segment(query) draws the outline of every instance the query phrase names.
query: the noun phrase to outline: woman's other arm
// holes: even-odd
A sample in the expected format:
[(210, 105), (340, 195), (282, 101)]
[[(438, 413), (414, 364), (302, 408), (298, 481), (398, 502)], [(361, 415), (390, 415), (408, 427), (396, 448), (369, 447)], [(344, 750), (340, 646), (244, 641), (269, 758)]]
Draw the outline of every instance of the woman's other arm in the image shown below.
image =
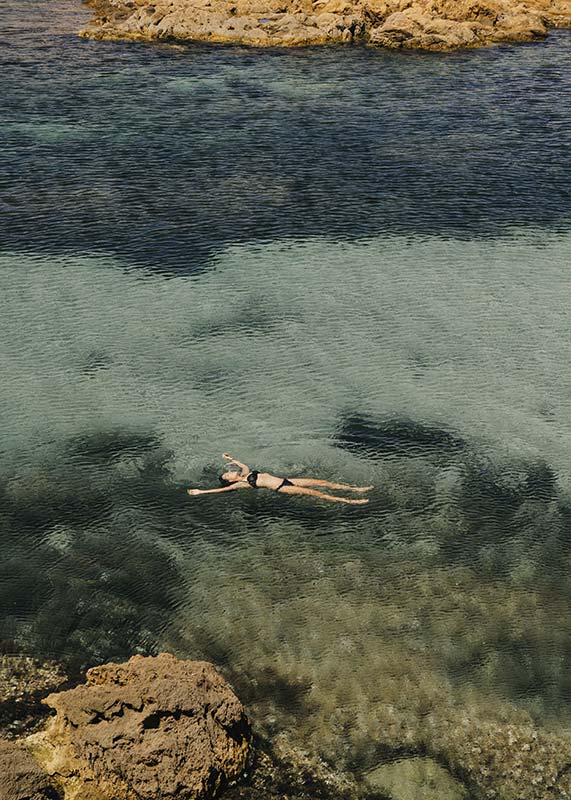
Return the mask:
[(223, 458), (235, 464), (241, 468), (243, 475), (247, 475), (251, 471), (249, 467), (238, 460), (233, 458), (226, 453), (224, 453)]
[(210, 489), (201, 489), (191, 488), (186, 490), (188, 495), (196, 495), (226, 492), (244, 488), (250, 488), (249, 483), (240, 481), (231, 484), (231, 485), (220, 488)]

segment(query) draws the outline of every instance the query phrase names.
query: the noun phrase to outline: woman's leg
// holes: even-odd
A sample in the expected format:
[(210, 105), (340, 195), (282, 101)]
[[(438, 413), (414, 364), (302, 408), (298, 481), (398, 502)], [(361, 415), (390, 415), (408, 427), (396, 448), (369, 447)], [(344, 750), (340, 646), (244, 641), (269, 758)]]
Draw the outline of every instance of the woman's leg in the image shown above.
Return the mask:
[(316, 486), (325, 487), (333, 489), (348, 490), (358, 492), (365, 492), (375, 487), (371, 486), (359, 487), (332, 482), (326, 480), (310, 478), (288, 478), (294, 485), (303, 487), (308, 486)]
[(305, 495), (317, 497), (332, 502), (339, 502), (349, 504), (365, 504), (370, 501), (367, 499), (348, 499), (327, 494), (316, 490), (295, 485), (291, 486), (285, 485), (279, 491), (280, 494), (300, 495)]

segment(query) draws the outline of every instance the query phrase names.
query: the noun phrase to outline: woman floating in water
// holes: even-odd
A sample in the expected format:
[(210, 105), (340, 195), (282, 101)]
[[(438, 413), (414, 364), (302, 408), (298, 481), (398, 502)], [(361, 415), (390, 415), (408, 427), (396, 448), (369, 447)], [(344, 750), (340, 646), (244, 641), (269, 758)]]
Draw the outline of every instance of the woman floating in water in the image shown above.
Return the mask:
[(193, 488), (186, 491), (190, 495), (196, 495), (226, 492), (239, 489), (263, 488), (290, 495), (308, 495), (334, 502), (353, 504), (363, 504), (368, 503), (369, 499), (351, 499), (331, 495), (309, 487), (320, 487), (364, 493), (373, 488), (372, 486), (358, 487), (311, 478), (282, 478), (256, 470), (252, 470), (246, 465), (224, 453), (222, 457), (230, 462), (229, 469), (220, 476), (219, 480), (223, 484), (222, 488), (202, 490)]

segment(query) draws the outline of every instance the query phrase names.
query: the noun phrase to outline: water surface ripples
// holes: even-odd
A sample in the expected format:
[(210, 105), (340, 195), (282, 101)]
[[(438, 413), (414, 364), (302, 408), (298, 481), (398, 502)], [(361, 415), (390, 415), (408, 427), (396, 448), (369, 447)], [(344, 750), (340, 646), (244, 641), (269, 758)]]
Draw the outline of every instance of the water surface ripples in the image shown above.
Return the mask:
[[(309, 750), (361, 775), (388, 754), (426, 752), (449, 764), (463, 714), (479, 725), (537, 725), (565, 736), (569, 723), (571, 469), (569, 293), (570, 195), (569, 33), (556, 32), (542, 45), (498, 48), (445, 55), (395, 54), (357, 48), (275, 51), (83, 41), (72, 33), (87, 17), (79, 4), (23, 1), (1, 5), (0, 62), (4, 78), (0, 154), (0, 342), (0, 519), (3, 553), (0, 575), (3, 645), (88, 664), (168, 647), (184, 655), (212, 659), (232, 678), (262, 731), (286, 731)], [(280, 475), (310, 475), (375, 485), (368, 507), (332, 507), (258, 491), (228, 497), (188, 498), (186, 485), (214, 486), (223, 450)]]

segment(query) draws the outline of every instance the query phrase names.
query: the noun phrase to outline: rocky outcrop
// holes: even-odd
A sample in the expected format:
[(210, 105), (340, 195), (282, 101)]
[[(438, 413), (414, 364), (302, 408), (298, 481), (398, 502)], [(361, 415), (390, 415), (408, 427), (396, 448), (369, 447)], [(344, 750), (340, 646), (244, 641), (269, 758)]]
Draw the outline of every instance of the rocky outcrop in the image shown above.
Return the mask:
[[(444, 688), (422, 671), (422, 657), (413, 681), (398, 684), (396, 699), (391, 699), (391, 679), (383, 674), (384, 702), (373, 709), (375, 724), (364, 730), (373, 754), (384, 759), (364, 775), (366, 791), (354, 776), (334, 770), (316, 754), (319, 748), (300, 749), (291, 745), (289, 733), (273, 734), (270, 741), (251, 743), (250, 727), (238, 698), (210, 663), (179, 660), (164, 653), (156, 658), (135, 657), (125, 664), (108, 664), (88, 671), (86, 684), (48, 697), (45, 702), (56, 713), (45, 729), (18, 743), (0, 739), (0, 800), (154, 800), (158, 797), (197, 800), (219, 795), (226, 800), (358, 800), (368, 793), (403, 800), (419, 796), (441, 800), (462, 800), (469, 796), (507, 800), (546, 800), (547, 796), (571, 800), (571, 737), (537, 728), (525, 712), (498, 703), (498, 720), (483, 719), (480, 705), (449, 705)], [(311, 729), (321, 738), (340, 719), (335, 705), (322, 721), (319, 712), (311, 714)], [(423, 707), (421, 716), (411, 709), (418, 702)], [(393, 664), (400, 670), (404, 661), (399, 658)]]
[[(292, 800), (356, 800), (362, 796), (358, 781), (350, 775), (336, 772), (315, 756), (310, 758), (279, 734), (272, 742), (250, 739), (249, 726), (234, 693), (210, 664), (178, 660), (166, 654), (156, 658), (135, 658), (126, 664), (110, 664), (89, 671), (86, 684), (49, 697), (42, 708), (40, 698), (67, 680), (60, 665), (17, 656), (4, 656), (0, 661), (0, 701), (10, 704), (10, 713), (4, 716), (4, 735), (17, 736), (45, 725), (41, 732), (16, 741), (0, 738), (0, 800), (117, 800), (145, 797), (212, 797), (218, 794), (225, 800)], [(56, 709), (57, 714), (45, 728), (48, 709)]]
[(96, 13), (93, 25), (80, 33), (84, 36), (102, 39), (172, 39), (244, 44), (258, 46), (284, 46), (360, 42), (391, 48), (446, 50), (504, 42), (531, 41), (545, 37), (551, 26), (571, 26), (571, 0), (397, 0), (89, 0)]
[(45, 731), (29, 737), (27, 744), (44, 769), (64, 787), (66, 800), (153, 800), (157, 797), (193, 800), (214, 796), (221, 786), (238, 778), (244, 769), (250, 745), (250, 727), (241, 704), (229, 686), (212, 665), (205, 662), (180, 661), (167, 653), (154, 658), (135, 656), (125, 664), (107, 664), (87, 671), (87, 683), (65, 692), (50, 695), (44, 702), (57, 712)]
[(506, 0), (435, 0), (424, 4), (411, 5), (403, 11), (392, 14), (379, 26), (371, 32), (371, 43), (388, 47), (442, 50), (499, 42), (531, 41), (545, 37), (548, 31), (549, 17), (548, 8), (541, 12), (540, 4), (515, 4)]
[(58, 795), (52, 782), (39, 766), (32, 756), (20, 745), (11, 741), (0, 739), (0, 800), (55, 800)]

